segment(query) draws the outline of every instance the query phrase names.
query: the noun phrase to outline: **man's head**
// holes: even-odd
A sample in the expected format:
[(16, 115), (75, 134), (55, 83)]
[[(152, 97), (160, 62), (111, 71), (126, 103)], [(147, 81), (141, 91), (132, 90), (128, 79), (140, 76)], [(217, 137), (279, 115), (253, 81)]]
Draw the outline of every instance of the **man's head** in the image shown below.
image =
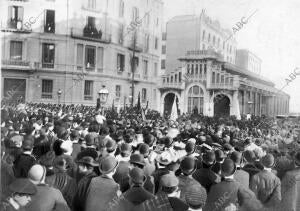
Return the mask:
[(98, 166), (100, 165), (96, 162), (95, 161), (92, 157), (88, 156), (86, 156), (82, 157), (79, 161), (77, 161), (78, 166), (78, 170), (80, 174), (88, 175), (89, 174), (93, 172), (94, 171), (94, 167)]
[(180, 193), (180, 191), (178, 191), (178, 187), (179, 181), (177, 177), (174, 174), (170, 173), (165, 175), (164, 175), (161, 177), (160, 184), (162, 192), (163, 192), (169, 195), (169, 196), (178, 197), (179, 197)]
[(43, 182), (45, 182), (46, 172), (46, 168), (43, 166), (38, 164), (34, 164), (36, 165), (33, 165), (30, 169), (28, 173), (28, 177), (31, 182), (35, 184), (45, 183)]
[(36, 194), (37, 190), (34, 184), (27, 179), (26, 179), (21, 178), (17, 179), (9, 185), (9, 188), (12, 193), (12, 196), (15, 201), (22, 207), (24, 207), (31, 201), (31, 197), (35, 194)]

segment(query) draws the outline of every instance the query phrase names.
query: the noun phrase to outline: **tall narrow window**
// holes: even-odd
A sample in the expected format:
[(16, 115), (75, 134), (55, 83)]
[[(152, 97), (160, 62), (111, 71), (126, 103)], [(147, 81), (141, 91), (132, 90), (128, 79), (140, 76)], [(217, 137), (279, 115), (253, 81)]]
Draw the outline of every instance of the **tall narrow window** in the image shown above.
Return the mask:
[(95, 17), (92, 17), (88, 16), (87, 19), (87, 25), (93, 27), (95, 26)]
[(155, 37), (155, 48), (157, 51), (158, 47), (158, 39), (159, 38)]
[(154, 77), (157, 77), (158, 75), (158, 65), (155, 61), (154, 66)]
[(124, 17), (124, 1), (122, 0), (120, 0), (119, 9), (119, 17), (122, 17), (120, 18)]
[(166, 67), (166, 61), (167, 60), (163, 59), (161, 61), (161, 69), (165, 69)]
[(46, 99), (52, 99), (53, 97), (53, 80), (42, 80), (42, 93), (41, 98)]
[(144, 76), (148, 76), (148, 61), (147, 60), (143, 60), (143, 74)]
[(85, 64), (86, 68), (90, 70), (95, 68), (95, 47), (91, 46), (86, 46), (85, 51)]
[(215, 36), (213, 36), (213, 46), (215, 46)]
[(103, 68), (104, 52), (104, 51), (103, 47), (98, 47), (97, 50), (97, 68), (98, 72), (102, 72)]
[(142, 102), (145, 103), (147, 99), (147, 92), (146, 88), (143, 88), (142, 91)]
[(45, 19), (44, 32), (53, 33), (55, 33), (55, 11), (53, 10), (46, 10)]
[(83, 58), (84, 58), (83, 55), (83, 51), (84, 49), (83, 44), (77, 44), (77, 57), (76, 61), (77, 65), (77, 69), (81, 70), (83, 66), (84, 61)]
[(84, 84), (84, 100), (92, 100), (93, 98), (93, 81), (87, 80), (86, 80)]
[(162, 54), (166, 54), (166, 45), (162, 45)]
[(121, 86), (120, 85), (116, 85), (115, 89), (116, 87), (116, 98), (120, 98), (121, 96)]
[(202, 39), (203, 40), (205, 40), (205, 30), (203, 30)]
[(91, 9), (96, 9), (96, 0), (88, 0), (88, 8)]
[(136, 21), (139, 17), (139, 11), (137, 7), (133, 7), (132, 12), (132, 21)]
[(117, 71), (119, 72), (123, 72), (125, 69), (125, 55), (121, 54), (117, 54)]
[(19, 6), (9, 6), (8, 9), (8, 19), (9, 17), (8, 23), (10, 28), (18, 29), (22, 29), (23, 15), (23, 7)]
[(210, 32), (208, 35), (208, 42), (210, 42)]
[(54, 44), (44, 43), (43, 42), (42, 51), (42, 67), (47, 68), (54, 68), (54, 62), (55, 52), (55, 48)]
[(149, 48), (149, 41), (150, 37), (149, 34), (145, 34), (145, 51), (148, 52)]
[(10, 59), (13, 60), (22, 60), (22, 42), (20, 41), (11, 41), (10, 44)]

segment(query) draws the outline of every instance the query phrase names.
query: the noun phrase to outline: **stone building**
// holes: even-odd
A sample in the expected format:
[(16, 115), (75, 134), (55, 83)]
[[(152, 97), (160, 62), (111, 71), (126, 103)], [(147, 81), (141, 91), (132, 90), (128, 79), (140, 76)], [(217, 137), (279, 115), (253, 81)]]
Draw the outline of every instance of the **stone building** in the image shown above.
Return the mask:
[(203, 9), (199, 16), (193, 15), (186, 15), (173, 17), (172, 19), (167, 22), (166, 31), (167, 31), (166, 52), (166, 72), (170, 72), (179, 67), (181, 62), (177, 59), (184, 53), (191, 50), (203, 50), (212, 49), (221, 54), (226, 62), (230, 63), (235, 64), (236, 58), (236, 49), (237, 43), (233, 36), (231, 31), (227, 29), (222, 28), (218, 20), (212, 20), (205, 12)]
[(182, 113), (193, 113), (191, 112), (201, 113), (208, 116), (225, 116), (234, 115), (239, 118), (243, 115), (249, 114), (273, 116), (281, 114), (289, 114), (289, 95), (275, 88), (273, 83), (267, 79), (250, 71), (240, 68), (235, 65), (224, 61), (223, 56), (211, 49), (208, 50), (195, 50), (187, 51), (185, 55), (178, 57), (182, 67), (178, 68), (174, 71), (163, 76), (160, 87), (160, 95), (162, 103), (160, 107), (160, 111), (166, 113), (170, 113), (173, 102), (176, 99), (179, 111)]
[(253, 53), (246, 49), (238, 49), (236, 53), (236, 64), (237, 66), (255, 73), (258, 74), (260, 74), (261, 70), (261, 64), (262, 62), (260, 58), (258, 57)]
[[(81, 0), (75, 1), (63, 0), (11, 1), (6, 0), (1, 6), (2, 55), (1, 59), (2, 85), (2, 94), (9, 102), (21, 97), (27, 102), (36, 102), (95, 105), (99, 90), (104, 84), (109, 91), (107, 105), (123, 106), (124, 104), (130, 104), (132, 79), (134, 83), (134, 102), (140, 92), (141, 100), (144, 107), (148, 101), (151, 108), (156, 108), (159, 103), (157, 84), (160, 74), (161, 39), (162, 35), (163, 11), (163, 5), (162, 0), (149, 0), (145, 1), (129, 0)], [(134, 79), (132, 75), (132, 66), (133, 62), (135, 66)], [(131, 58), (135, 49), (135, 59)], [(63, 91), (58, 96), (58, 90)]]

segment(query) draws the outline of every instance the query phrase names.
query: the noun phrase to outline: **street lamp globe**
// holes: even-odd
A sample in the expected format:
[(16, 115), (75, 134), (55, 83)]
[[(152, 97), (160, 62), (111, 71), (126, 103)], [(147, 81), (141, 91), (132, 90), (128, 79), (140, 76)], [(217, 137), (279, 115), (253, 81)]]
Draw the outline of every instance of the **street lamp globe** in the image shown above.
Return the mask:
[(57, 95), (60, 97), (62, 93), (61, 89), (60, 88), (57, 92)]
[(100, 103), (106, 103), (108, 97), (109, 91), (105, 88), (105, 84), (104, 86), (103, 84), (102, 89), (100, 89), (98, 93), (100, 101)]

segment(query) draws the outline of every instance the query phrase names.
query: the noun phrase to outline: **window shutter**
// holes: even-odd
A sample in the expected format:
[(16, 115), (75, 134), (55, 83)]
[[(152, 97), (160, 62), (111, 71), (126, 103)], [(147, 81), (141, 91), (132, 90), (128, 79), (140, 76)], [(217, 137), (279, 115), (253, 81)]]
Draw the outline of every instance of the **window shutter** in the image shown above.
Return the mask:
[(83, 66), (83, 44), (77, 44), (77, 66)]
[(103, 58), (104, 60), (103, 55), (104, 57), (103, 53), (103, 49), (102, 47), (98, 47), (97, 50), (97, 67), (99, 71), (99, 68), (102, 72), (103, 66)]
[(14, 7), (10, 6), (8, 8), (8, 17), (7, 24), (9, 25), (11, 21), (12, 16), (12, 12), (13, 8)]
[(24, 9), (23, 7), (18, 7), (18, 20), (19, 20), (23, 21), (23, 17)]

